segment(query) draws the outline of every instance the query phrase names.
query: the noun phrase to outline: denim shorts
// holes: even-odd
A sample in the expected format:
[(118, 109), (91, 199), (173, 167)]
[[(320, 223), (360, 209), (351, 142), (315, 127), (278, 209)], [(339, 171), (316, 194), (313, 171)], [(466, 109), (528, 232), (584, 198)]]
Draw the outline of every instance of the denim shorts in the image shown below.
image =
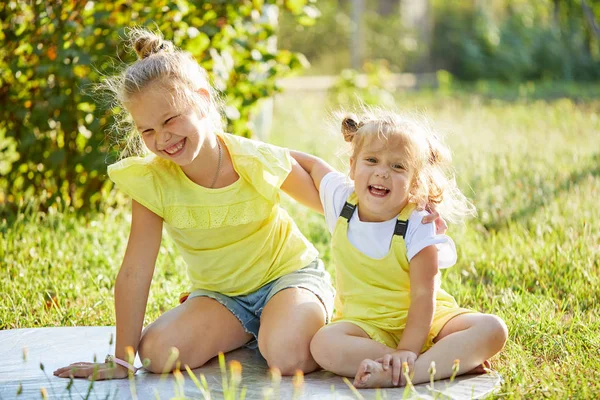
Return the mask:
[(199, 297), (208, 297), (216, 300), (228, 309), (232, 314), (238, 318), (246, 332), (254, 335), (254, 340), (250, 341), (246, 346), (257, 349), (257, 341), (261, 315), (266, 304), (273, 296), (284, 289), (293, 288), (302, 288), (314, 293), (323, 305), (326, 312), (326, 321), (329, 322), (332, 314), (335, 291), (331, 284), (330, 276), (320, 259), (316, 259), (307, 266), (301, 269), (288, 274), (268, 283), (255, 291), (246, 295), (234, 296), (228, 296), (217, 292), (201, 289), (195, 290), (189, 294), (188, 298)]

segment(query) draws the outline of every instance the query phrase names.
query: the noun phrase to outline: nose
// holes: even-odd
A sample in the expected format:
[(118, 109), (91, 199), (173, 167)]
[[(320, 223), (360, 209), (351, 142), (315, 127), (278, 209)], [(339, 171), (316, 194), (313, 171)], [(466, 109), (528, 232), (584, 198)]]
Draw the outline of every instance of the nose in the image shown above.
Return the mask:
[(157, 132), (157, 144), (163, 145), (167, 143), (168, 143), (172, 136), (172, 134), (164, 130), (159, 130), (161, 131)]
[(389, 175), (389, 173), (387, 169), (385, 168), (378, 168), (375, 172), (375, 176), (382, 178), (387, 178)]

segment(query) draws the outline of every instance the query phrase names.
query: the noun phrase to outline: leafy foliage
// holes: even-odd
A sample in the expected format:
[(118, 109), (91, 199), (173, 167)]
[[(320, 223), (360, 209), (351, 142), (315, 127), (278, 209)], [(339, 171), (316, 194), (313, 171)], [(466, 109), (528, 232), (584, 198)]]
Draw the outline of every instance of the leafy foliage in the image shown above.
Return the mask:
[[(378, 59), (388, 60), (390, 71), (431, 72), (441, 69), (447, 70), (460, 79), (472, 81), (486, 79), (516, 82), (542, 79), (588, 81), (600, 78), (600, 0), (514, 0), (468, 1), (423, 0), (407, 1), (364, 0), (361, 34), (364, 62), (368, 63)], [(353, 2), (338, 0), (319, 0), (318, 8), (322, 15), (314, 26), (302, 27), (283, 17), (281, 24), (283, 47), (300, 51), (307, 56), (313, 66), (312, 73), (335, 74), (350, 66), (350, 48), (357, 45), (352, 35), (355, 24), (352, 7)], [(383, 3), (396, 4), (387, 12), (378, 11)], [(417, 19), (410, 30), (408, 20)], [(411, 17), (413, 7), (419, 11)], [(424, 3), (426, 11), (419, 10)]]
[(116, 150), (105, 138), (105, 131), (111, 122), (111, 111), (100, 107), (90, 88), (104, 76), (116, 73), (122, 68), (121, 61), (134, 62), (134, 56), (122, 44), (125, 28), (137, 25), (158, 29), (177, 46), (189, 51), (213, 77), (215, 87), (224, 93), (227, 128), (237, 134), (248, 136), (252, 133), (251, 114), (259, 99), (273, 95), (277, 90), (275, 79), (304, 65), (303, 55), (277, 49), (275, 36), (279, 10), (286, 10), (302, 23), (311, 23), (310, 0), (182, 1), (156, 1), (149, 4), (127, 0), (92, 2), (80, 0), (66, 2), (20, 1), (0, 2), (1, 39), (0, 60), (0, 201), (4, 214), (33, 198), (45, 207), (62, 202), (76, 208), (87, 208), (99, 204), (107, 185), (105, 175), (108, 154)]
[[(447, 69), (463, 80), (491, 79), (514, 82), (543, 79), (566, 80), (592, 80), (600, 78), (600, 39), (586, 19), (593, 16), (582, 11), (582, 1), (549, 0), (534, 2), (516, 0), (503, 2), (474, 4), (470, 2), (449, 2), (435, 1), (434, 39), (431, 53), (436, 67)], [(600, 13), (600, 1), (587, 1), (595, 9), (596, 15)]]

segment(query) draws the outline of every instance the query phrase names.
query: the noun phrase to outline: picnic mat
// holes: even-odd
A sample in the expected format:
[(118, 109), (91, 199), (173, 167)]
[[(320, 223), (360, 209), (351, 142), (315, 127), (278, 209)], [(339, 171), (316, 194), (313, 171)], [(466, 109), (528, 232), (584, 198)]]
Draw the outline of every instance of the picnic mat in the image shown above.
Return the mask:
[[(91, 382), (83, 379), (71, 380), (52, 376), (54, 370), (73, 362), (98, 360), (102, 362), (107, 354), (114, 354), (114, 327), (59, 327), (51, 328), (17, 329), (0, 331), (0, 399), (41, 399), (43, 393), (50, 399), (166, 399), (179, 398), (202, 399), (208, 397), (200, 375), (203, 374), (212, 399), (232, 398), (239, 399), (243, 395), (248, 399), (317, 399), (321, 400), (338, 399), (404, 399), (404, 390), (408, 390), (407, 398), (466, 399), (482, 398), (499, 389), (502, 379), (497, 373), (478, 375), (459, 376), (452, 382), (448, 380), (436, 381), (432, 391), (429, 384), (416, 385), (413, 389), (400, 388), (388, 389), (366, 389), (354, 391), (338, 376), (322, 370), (305, 375), (303, 379), (288, 377), (273, 380), (265, 361), (257, 350), (243, 348), (225, 354), (226, 366), (232, 360), (238, 360), (242, 366), (242, 377), (239, 385), (232, 381), (228, 366), (224, 380), (217, 357), (204, 366), (193, 371), (197, 384), (184, 368), (181, 375), (173, 374), (156, 375), (140, 369), (133, 379)], [(142, 365), (138, 358), (135, 366)]]

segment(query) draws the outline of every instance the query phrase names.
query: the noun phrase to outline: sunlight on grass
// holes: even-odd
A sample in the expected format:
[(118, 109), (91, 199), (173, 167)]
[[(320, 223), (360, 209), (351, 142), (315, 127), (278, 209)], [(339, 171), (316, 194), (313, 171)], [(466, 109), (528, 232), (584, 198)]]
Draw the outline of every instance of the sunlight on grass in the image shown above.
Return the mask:
[[(594, 398), (600, 394), (600, 362), (596, 354), (600, 345), (600, 228), (600, 210), (596, 203), (600, 197), (600, 100), (575, 101), (566, 99), (509, 102), (466, 94), (453, 98), (427, 93), (406, 93), (398, 95), (398, 105), (404, 109), (425, 111), (452, 147), (459, 185), (478, 207), (479, 215), (462, 226), (451, 226), (449, 232), (459, 248), (459, 263), (444, 273), (443, 287), (463, 306), (501, 316), (509, 327), (510, 337), (506, 348), (490, 362), (506, 381), (497, 397), (522, 398)], [(44, 214), (25, 209), (11, 225), (0, 220), (0, 291), (5, 295), (0, 305), (0, 329), (31, 327), (89, 325), (114, 325), (113, 285), (125, 249), (129, 226), (128, 205), (108, 209), (106, 213), (82, 217), (65, 210), (52, 209)], [(346, 173), (345, 144), (339, 132), (325, 123), (330, 113), (325, 96), (308, 94), (301, 96), (291, 94), (276, 98), (272, 143), (314, 153)], [(185, 265), (168, 236), (164, 238), (151, 289), (145, 324), (177, 305), (179, 294), (190, 289), (186, 284)], [(284, 197), (283, 204), (310, 241), (319, 249), (328, 269), (332, 271), (328, 235), (323, 218)], [(210, 391), (205, 379), (184, 368), (204, 398)], [(237, 381), (236, 364), (223, 382), (240, 394), (244, 384)]]

